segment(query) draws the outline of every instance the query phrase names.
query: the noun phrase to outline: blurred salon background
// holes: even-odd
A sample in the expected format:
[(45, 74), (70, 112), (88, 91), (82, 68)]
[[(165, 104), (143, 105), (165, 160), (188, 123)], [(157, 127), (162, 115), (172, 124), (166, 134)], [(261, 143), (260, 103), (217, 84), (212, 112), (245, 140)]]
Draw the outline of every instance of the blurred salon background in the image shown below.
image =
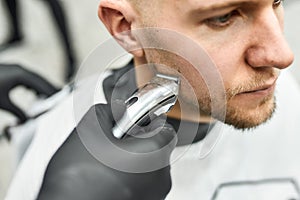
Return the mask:
[[(0, 0), (0, 63), (16, 63), (21, 65), (28, 69), (37, 73), (57, 87), (61, 87), (67, 82), (68, 76), (68, 68), (73, 67), (75, 72), (86, 56), (98, 45), (108, 38), (107, 32), (98, 19), (97, 12), (99, 0), (90, 0), (86, 1), (76, 0), (69, 1), (65, 0), (15, 0), (16, 5), (9, 5), (8, 7), (6, 0)], [(3, 199), (5, 194), (14, 169), (14, 149), (6, 139), (0, 139), (0, 199)], [(20, 87), (13, 90), (11, 94), (11, 98), (21, 109), (26, 110), (36, 99), (35, 95), (24, 88)], [(14, 30), (12, 30), (11, 10), (9, 10), (9, 6), (16, 6), (18, 12), (12, 14), (16, 14), (19, 21), (19, 37), (14, 41), (10, 41), (14, 35)], [(0, 109), (0, 132), (2, 132), (5, 125), (14, 123), (17, 119), (12, 115)], [(66, 38), (70, 43), (69, 52), (66, 46)], [(15, 2), (9, 0), (7, 0), (11, 4)], [(63, 32), (68, 32), (65, 36)]]
[[(12, 21), (9, 14), (9, 8), (6, 3), (7, 0), (0, 0), (0, 63), (17, 63), (37, 73), (57, 87), (62, 87), (72, 76), (71, 69), (76, 70), (91, 51), (109, 37), (105, 29), (98, 19), (97, 12), (99, 0), (74, 0), (70, 1), (64, 0), (16, 0), (18, 12), (17, 11), (20, 27), (18, 37), (12, 38), (14, 32), (10, 29)], [(287, 39), (295, 53), (295, 61), (291, 69), (300, 85), (300, 28), (299, 24), (300, 14), (300, 0), (285, 0), (286, 11), (285, 32)], [(5, 194), (14, 170), (15, 154), (13, 146), (6, 139), (0, 139), (0, 200), (3, 199)], [(14, 90), (11, 94), (12, 100), (24, 110), (28, 109), (36, 99), (35, 95), (21, 87)], [(6, 125), (16, 122), (15, 117), (8, 113), (0, 110), (0, 133)]]

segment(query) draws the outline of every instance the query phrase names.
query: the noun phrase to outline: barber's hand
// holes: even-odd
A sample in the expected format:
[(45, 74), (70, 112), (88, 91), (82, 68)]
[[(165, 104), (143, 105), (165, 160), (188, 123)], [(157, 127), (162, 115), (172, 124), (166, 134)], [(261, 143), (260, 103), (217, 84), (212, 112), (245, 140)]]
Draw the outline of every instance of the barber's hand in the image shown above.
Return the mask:
[(9, 97), (9, 94), (11, 90), (18, 86), (24, 86), (35, 91), (39, 95), (44, 95), (47, 97), (57, 92), (57, 89), (44, 79), (36, 74), (27, 70), (16, 64), (0, 64), (0, 108), (10, 112), (18, 118), (20, 123), (24, 122), (27, 118), (23, 111), (15, 105), (12, 102)]
[[(100, 104), (91, 108), (68, 139), (52, 159), (48, 167), (47, 172), (44, 178), (44, 182), (38, 198), (43, 200), (68, 199), (77, 200), (81, 199), (90, 200), (161, 200), (165, 198), (171, 189), (171, 182), (169, 161), (171, 153), (175, 147), (177, 142), (177, 138), (174, 129), (161, 118), (157, 118), (145, 127), (140, 127), (135, 131), (138, 135), (149, 136), (142, 138), (137, 138), (129, 136), (121, 140), (114, 138), (111, 131), (114, 124), (114, 120), (112, 116), (110, 106)], [(116, 108), (117, 104), (112, 107)]]

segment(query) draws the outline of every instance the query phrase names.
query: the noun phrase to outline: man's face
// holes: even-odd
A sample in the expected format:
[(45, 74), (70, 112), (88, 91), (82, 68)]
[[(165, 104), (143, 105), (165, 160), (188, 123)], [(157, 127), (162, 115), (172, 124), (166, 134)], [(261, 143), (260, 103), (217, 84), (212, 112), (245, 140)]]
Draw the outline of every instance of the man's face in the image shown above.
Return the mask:
[[(181, 33), (192, 39), (198, 44), (205, 49), (215, 64), (221, 75), (226, 92), (226, 117), (225, 122), (239, 128), (249, 128), (254, 127), (264, 122), (271, 117), (275, 107), (274, 89), (280, 70), (289, 66), (293, 60), (293, 55), (286, 42), (283, 36), (283, 8), (280, 0), (176, 0), (160, 0), (159, 5), (154, 6), (144, 13), (140, 27), (154, 27), (170, 29)], [(189, 82), (195, 90), (201, 109), (209, 115), (211, 111), (210, 106), (210, 97), (214, 98), (214, 94), (210, 94), (205, 87), (203, 77), (177, 56), (169, 55), (158, 50), (150, 50), (146, 52), (146, 57), (149, 62), (155, 62), (164, 64), (174, 68), (182, 74)], [(184, 95), (184, 88), (182, 92)]]

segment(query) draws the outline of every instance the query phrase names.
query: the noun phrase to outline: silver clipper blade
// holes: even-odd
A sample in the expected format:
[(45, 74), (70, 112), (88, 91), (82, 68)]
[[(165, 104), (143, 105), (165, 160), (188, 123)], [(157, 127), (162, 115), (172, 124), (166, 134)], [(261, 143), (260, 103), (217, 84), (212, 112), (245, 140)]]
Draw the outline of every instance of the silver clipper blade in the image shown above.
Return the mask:
[(164, 113), (166, 113), (175, 105), (179, 91), (180, 80), (176, 77), (161, 74), (157, 74), (151, 81), (141, 88), (129, 98), (125, 102), (126, 106), (126, 110), (124, 114), (121, 119), (117, 122), (115, 126), (112, 130), (114, 137), (121, 139), (125, 137), (126, 133), (130, 132), (133, 127), (140, 123), (147, 118), (152, 119)]

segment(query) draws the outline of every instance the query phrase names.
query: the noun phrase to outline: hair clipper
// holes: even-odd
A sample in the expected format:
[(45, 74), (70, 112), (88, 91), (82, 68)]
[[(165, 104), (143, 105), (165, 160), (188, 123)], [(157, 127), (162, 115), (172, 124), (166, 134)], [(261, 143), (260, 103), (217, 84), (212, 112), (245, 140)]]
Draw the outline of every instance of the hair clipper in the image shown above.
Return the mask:
[(128, 132), (137, 125), (140, 124), (148, 119), (153, 119), (158, 116), (169, 111), (174, 105), (176, 103), (179, 90), (180, 81), (179, 78), (167, 75), (160, 74), (156, 74), (156, 76), (148, 83), (141, 88), (136, 91), (132, 96), (125, 101), (126, 107), (125, 112), (121, 118), (112, 129), (113, 134), (116, 138), (121, 139), (125, 137)]

